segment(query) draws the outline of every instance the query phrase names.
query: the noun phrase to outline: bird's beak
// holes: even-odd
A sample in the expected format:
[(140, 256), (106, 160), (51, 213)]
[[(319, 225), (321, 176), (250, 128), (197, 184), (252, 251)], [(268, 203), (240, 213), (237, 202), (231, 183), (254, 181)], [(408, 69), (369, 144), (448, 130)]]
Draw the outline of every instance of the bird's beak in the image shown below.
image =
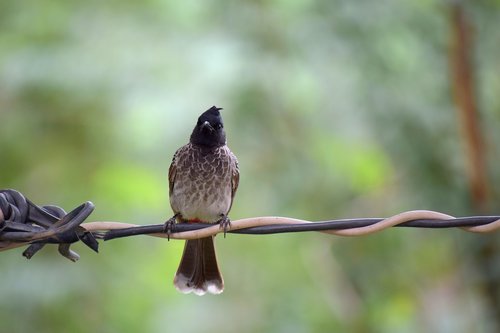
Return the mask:
[(206, 129), (211, 132), (215, 130), (214, 129), (208, 121), (206, 121), (201, 125), (201, 129), (204, 130)]

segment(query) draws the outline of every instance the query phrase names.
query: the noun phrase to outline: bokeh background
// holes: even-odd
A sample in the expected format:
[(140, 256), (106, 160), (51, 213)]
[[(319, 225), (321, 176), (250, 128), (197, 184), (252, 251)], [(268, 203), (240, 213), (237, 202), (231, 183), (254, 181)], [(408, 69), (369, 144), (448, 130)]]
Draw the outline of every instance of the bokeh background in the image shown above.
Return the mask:
[[(315, 220), (357, 217), (382, 217), (413, 209), (431, 209), (454, 215), (500, 214), (498, 188), (500, 180), (500, 1), (393, 1), (301, 0), (237, 1), (96, 1), (10, 0), (0, 2), (0, 188), (16, 188), (37, 204), (57, 204), (69, 210), (89, 199), (97, 206), (89, 221), (110, 220), (142, 224), (161, 223), (172, 215), (168, 202), (167, 170), (175, 149), (186, 142), (199, 114), (212, 105), (223, 107), (229, 145), (239, 159), (242, 177), (231, 218), (276, 215)], [(55, 247), (47, 247), (28, 262), (18, 249), (0, 253), (0, 319), (2, 332), (496, 332), (500, 331), (500, 265), (499, 234), (478, 235), (456, 230), (400, 229), (364, 237), (344, 238), (312, 233), (259, 236), (230, 235), (225, 239), (217, 237), (217, 249), (227, 287), (221, 296), (180, 295), (171, 284), (184, 243), (141, 236), (101, 243), (99, 255), (79, 244), (74, 247), (83, 257), (75, 264), (58, 255)], [(475, 124), (462, 116), (469, 113), (477, 123), (481, 140), (472, 145), (468, 130)], [(460, 54), (469, 54), (470, 62), (460, 63)], [(464, 96), (473, 101), (473, 108), (463, 103)], [(471, 176), (471, 164), (481, 175)]]

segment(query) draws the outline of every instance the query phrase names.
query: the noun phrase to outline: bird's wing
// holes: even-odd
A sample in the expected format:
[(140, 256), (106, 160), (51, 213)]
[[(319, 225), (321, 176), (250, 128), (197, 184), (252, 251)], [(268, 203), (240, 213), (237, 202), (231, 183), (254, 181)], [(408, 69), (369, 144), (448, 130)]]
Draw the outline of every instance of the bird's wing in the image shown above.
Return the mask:
[(235, 155), (231, 153), (232, 157), (233, 166), (232, 167), (232, 172), (231, 187), (232, 191), (231, 192), (231, 201), (230, 210), (232, 205), (237, 189), (239, 185), (240, 174), (239, 170), (238, 161)]
[(169, 188), (169, 195), (172, 196), (175, 180), (177, 167), (177, 156), (179, 152), (180, 148), (179, 150), (177, 150), (173, 157), (172, 161), (170, 165), (168, 174)]

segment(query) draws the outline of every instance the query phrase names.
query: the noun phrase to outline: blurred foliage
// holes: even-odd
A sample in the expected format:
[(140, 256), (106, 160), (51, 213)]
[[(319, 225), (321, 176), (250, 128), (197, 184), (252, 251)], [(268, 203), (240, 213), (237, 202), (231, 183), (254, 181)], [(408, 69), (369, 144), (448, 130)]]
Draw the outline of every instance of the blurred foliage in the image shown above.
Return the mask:
[[(175, 149), (186, 142), (198, 114), (214, 104), (223, 107), (230, 146), (240, 160), (242, 178), (231, 217), (281, 215), (314, 220), (370, 216), (386, 216), (410, 209), (432, 209), (455, 215), (474, 214), (466, 181), (463, 143), (451, 97), (448, 68), (449, 20), (447, 1), (332, 1), (328, 0), (220, 1), (6, 1), (0, 2), (0, 188), (17, 188), (38, 204), (59, 204), (69, 210), (87, 199), (97, 204), (91, 220), (115, 220), (142, 224), (163, 222), (171, 215), (167, 190), (167, 169)], [(184, 244), (140, 237), (101, 243), (99, 256), (77, 244), (82, 259), (76, 264), (67, 262), (49, 247), (26, 263), (18, 249), (1, 254), (0, 321), (5, 332), (259, 332), (498, 332), (500, 262), (498, 235), (475, 235), (456, 230), (396, 230), (361, 238), (330, 237), (319, 234), (295, 234), (254, 237), (231, 235), (217, 240), (219, 258), (227, 285), (223, 295), (202, 297), (178, 294), (171, 283)], [(492, 195), (491, 214), (498, 214), (499, 155), (500, 95), (500, 1), (462, 1), (475, 27), (475, 60), (478, 100), (487, 147)]]

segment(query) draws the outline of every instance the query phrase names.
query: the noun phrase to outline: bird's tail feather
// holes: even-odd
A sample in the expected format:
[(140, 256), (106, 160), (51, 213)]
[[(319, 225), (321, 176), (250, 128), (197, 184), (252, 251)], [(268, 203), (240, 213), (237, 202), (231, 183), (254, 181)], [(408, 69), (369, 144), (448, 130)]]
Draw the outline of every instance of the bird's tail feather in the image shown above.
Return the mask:
[(174, 285), (180, 292), (187, 293), (193, 292), (198, 295), (202, 295), (208, 292), (214, 294), (220, 294), (223, 290), (224, 284), (223, 279), (218, 267), (214, 245), (213, 236), (210, 237), (186, 241), (181, 261), (174, 279)]

